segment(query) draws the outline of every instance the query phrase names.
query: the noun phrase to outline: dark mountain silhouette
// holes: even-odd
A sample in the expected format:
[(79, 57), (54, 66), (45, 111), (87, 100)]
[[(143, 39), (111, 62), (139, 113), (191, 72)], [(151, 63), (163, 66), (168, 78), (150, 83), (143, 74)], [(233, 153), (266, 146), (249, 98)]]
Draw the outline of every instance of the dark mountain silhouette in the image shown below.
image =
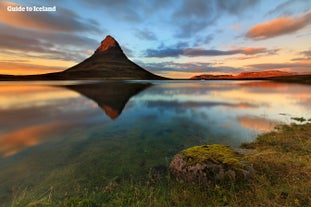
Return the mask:
[(103, 80), (107, 79), (122, 80), (143, 80), (166, 79), (166, 78), (156, 75), (142, 68), (127, 58), (123, 52), (117, 41), (112, 37), (108, 35), (101, 43), (101, 44), (96, 50), (93, 55), (88, 58), (80, 63), (64, 71), (60, 72), (37, 75), (22, 75), (18, 76), (10, 75), (0, 75), (0, 80), (59, 80), (94, 79), (98, 80), (99, 79)]
[(75, 85), (68, 85), (63, 87), (77, 92), (86, 97), (95, 101), (102, 110), (112, 119), (116, 119), (121, 113), (129, 99), (133, 96), (139, 93), (152, 85), (153, 84), (147, 83), (139, 83), (135, 82), (135, 83), (119, 81), (120, 82), (106, 82), (94, 83)]

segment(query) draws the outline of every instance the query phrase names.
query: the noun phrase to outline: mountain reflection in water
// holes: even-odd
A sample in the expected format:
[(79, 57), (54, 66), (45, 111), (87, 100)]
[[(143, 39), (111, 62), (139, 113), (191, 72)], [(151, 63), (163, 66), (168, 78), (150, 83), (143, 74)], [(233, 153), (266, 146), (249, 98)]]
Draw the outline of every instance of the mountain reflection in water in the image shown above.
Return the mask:
[(108, 116), (112, 119), (116, 119), (121, 113), (124, 107), (131, 97), (134, 96), (152, 85), (151, 83), (145, 83), (115, 82), (101, 82), (97, 83), (86, 84), (74, 85), (70, 85), (64, 86), (71, 90), (75, 91), (88, 98), (96, 102), (100, 108), (102, 108)]

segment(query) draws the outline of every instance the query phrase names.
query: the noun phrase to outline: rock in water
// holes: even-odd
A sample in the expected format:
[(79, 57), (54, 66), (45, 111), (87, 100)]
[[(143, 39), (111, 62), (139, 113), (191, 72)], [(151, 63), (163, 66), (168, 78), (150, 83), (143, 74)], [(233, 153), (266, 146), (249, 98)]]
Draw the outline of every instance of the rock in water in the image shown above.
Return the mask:
[(238, 153), (228, 146), (216, 144), (212, 145), (208, 145), (196, 146), (186, 149), (175, 155), (173, 159), (170, 164), (169, 169), (171, 173), (175, 176), (178, 181), (194, 183), (201, 184), (205, 185), (213, 182), (229, 180), (234, 181), (238, 179), (244, 179), (249, 178), (254, 171), (251, 165), (247, 164), (244, 158), (244, 155)]

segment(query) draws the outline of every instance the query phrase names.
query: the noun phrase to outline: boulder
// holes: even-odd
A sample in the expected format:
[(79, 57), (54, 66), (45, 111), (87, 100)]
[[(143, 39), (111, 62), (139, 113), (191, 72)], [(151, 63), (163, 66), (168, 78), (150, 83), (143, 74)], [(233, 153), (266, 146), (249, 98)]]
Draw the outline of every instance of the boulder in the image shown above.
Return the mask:
[(232, 148), (228, 146), (224, 145), (216, 144), (208, 145), (196, 146), (186, 149), (175, 155), (171, 162), (169, 166), (169, 170), (176, 179), (181, 182), (187, 182), (199, 184), (208, 184), (214, 182), (221, 182), (229, 180), (232, 181), (243, 179), (245, 180), (249, 178), (254, 174), (254, 170), (251, 164), (248, 163), (245, 158), (245, 155), (237, 152)]

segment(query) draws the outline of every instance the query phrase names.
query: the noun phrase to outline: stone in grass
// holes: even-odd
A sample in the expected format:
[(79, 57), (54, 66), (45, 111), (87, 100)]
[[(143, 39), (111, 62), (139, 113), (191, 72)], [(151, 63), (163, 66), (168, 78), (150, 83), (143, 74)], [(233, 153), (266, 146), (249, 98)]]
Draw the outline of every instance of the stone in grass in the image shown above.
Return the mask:
[(171, 173), (175, 176), (178, 181), (184, 182), (188, 182), (200, 184), (208, 184), (214, 182), (220, 182), (228, 180), (233, 181), (240, 179), (247, 179), (253, 175), (254, 171), (253, 167), (244, 160), (245, 156), (235, 151), (231, 148), (229, 146), (217, 144), (209, 145), (196, 146), (186, 149), (175, 155), (173, 159), (170, 164), (169, 169)]

